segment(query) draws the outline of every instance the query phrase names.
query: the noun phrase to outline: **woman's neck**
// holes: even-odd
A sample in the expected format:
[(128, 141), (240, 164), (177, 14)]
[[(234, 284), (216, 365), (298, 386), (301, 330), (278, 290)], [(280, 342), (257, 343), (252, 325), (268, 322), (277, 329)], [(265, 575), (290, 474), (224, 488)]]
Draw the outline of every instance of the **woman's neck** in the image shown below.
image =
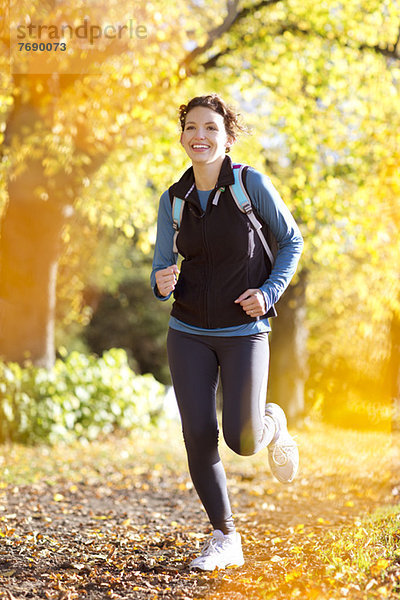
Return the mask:
[(223, 156), (221, 159), (211, 163), (206, 164), (198, 163), (193, 163), (193, 168), (195, 181), (197, 189), (201, 191), (203, 190), (205, 191), (212, 190), (215, 186), (217, 182), (220, 171), (224, 158)]

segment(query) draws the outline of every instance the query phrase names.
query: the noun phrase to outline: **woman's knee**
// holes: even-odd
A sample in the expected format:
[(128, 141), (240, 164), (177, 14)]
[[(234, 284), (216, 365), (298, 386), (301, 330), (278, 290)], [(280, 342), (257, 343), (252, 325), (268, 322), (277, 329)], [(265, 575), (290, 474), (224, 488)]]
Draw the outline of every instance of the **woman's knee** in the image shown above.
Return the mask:
[(201, 426), (200, 424), (192, 423), (190, 425), (183, 428), (183, 435), (186, 448), (187, 448), (188, 452), (205, 453), (215, 450), (218, 446), (218, 442), (219, 434), (218, 427), (214, 426)]
[(243, 431), (238, 433), (228, 432), (224, 432), (224, 437), (225, 441), (229, 448), (239, 455), (244, 456), (249, 456), (255, 454), (258, 450), (258, 445), (256, 441), (252, 431)]

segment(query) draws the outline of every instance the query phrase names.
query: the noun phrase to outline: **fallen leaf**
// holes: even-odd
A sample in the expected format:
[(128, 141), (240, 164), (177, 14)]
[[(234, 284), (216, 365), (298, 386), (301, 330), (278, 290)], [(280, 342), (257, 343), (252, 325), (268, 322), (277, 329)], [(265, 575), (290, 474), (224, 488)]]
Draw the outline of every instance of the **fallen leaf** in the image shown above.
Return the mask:
[(390, 562), (389, 560), (383, 558), (379, 558), (371, 567), (370, 570), (373, 576), (374, 575), (378, 575), (385, 569), (389, 566)]
[(285, 559), (283, 559), (283, 558), (278, 555), (275, 555), (270, 558), (270, 562), (275, 562), (273, 563), (279, 562)]
[(380, 595), (380, 598), (387, 598), (389, 595), (389, 589), (384, 586), (380, 586), (377, 591)]
[(53, 497), (53, 501), (58, 502), (62, 501), (66, 498), (61, 494), (59, 493), (55, 493)]
[(365, 588), (366, 591), (370, 590), (375, 584), (376, 586), (377, 580), (375, 579), (371, 579), (368, 583)]
[(302, 575), (302, 569), (301, 565), (300, 565), (285, 575), (285, 581), (288, 582), (292, 581), (296, 579)]

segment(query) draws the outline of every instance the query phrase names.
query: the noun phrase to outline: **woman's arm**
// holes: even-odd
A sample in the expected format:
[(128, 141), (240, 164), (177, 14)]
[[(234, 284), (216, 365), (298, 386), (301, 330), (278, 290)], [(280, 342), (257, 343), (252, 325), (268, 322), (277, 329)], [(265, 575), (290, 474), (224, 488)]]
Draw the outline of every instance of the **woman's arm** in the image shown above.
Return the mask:
[(170, 297), (172, 292), (165, 296), (160, 294), (156, 281), (156, 272), (166, 269), (177, 263), (178, 255), (173, 252), (173, 239), (175, 231), (173, 225), (172, 213), (168, 190), (161, 195), (159, 206), (157, 222), (157, 232), (155, 248), (151, 275), (150, 279), (152, 288), (156, 297), (160, 300), (165, 301)]
[(270, 276), (260, 288), (263, 293), (267, 310), (277, 302), (289, 284), (296, 270), (304, 244), (301, 233), (292, 215), (268, 177), (250, 167), (246, 174), (246, 188), (252, 200), (254, 207), (260, 216), (268, 225), (278, 241), (279, 249)]

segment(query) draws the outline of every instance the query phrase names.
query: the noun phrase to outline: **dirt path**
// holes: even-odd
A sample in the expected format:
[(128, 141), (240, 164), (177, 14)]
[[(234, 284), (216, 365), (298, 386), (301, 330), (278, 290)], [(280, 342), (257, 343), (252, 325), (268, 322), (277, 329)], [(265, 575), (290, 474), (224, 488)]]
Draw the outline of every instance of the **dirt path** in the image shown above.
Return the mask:
[(4, 481), (0, 486), (0, 599), (29, 598), (96, 600), (134, 598), (138, 600), (165, 598), (225, 600), (312, 598), (350, 598), (354, 600), (376, 597), (373, 586), (366, 593), (354, 583), (342, 583), (330, 575), (329, 563), (321, 558), (329, 552), (332, 533), (347, 525), (359, 526), (358, 520), (381, 505), (398, 503), (400, 494), (397, 445), (388, 434), (359, 433), (322, 427), (300, 432), (301, 472), (295, 483), (289, 486), (277, 483), (268, 471), (265, 455), (243, 459), (222, 448), (237, 526), (241, 534), (246, 562), (244, 567), (209, 574), (190, 571), (187, 566), (209, 532), (205, 515), (188, 478), (178, 429), (174, 426), (156, 438), (141, 436), (70, 448), (46, 449), (5, 448), (2, 463)]

